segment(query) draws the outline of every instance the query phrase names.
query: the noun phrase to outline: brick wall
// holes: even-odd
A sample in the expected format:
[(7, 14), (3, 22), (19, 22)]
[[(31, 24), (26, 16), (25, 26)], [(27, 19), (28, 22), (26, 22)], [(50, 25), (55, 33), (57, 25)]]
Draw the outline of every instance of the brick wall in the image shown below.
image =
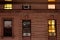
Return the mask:
[[(48, 40), (48, 22), (47, 24), (49, 17), (50, 19), (51, 15), (54, 15), (54, 19), (56, 19), (57, 23), (56, 21), (57, 26), (56, 24), (57, 30), (57, 40), (60, 40), (60, 31), (59, 33), (60, 29), (60, 26), (59, 28), (60, 24), (60, 16), (59, 12), (54, 11), (52, 10), (53, 11), (49, 10), (2, 10), (2, 12), (0, 12), (0, 40), (9, 40), (7, 39), (12, 40)], [(2, 37), (3, 29), (3, 20), (5, 17), (6, 19), (9, 18), (13, 18), (13, 37)], [(28, 15), (28, 19), (31, 19), (31, 37), (29, 37), (31, 38), (27, 37), (23, 39), (22, 34), (22, 19), (25, 19), (25, 15)]]

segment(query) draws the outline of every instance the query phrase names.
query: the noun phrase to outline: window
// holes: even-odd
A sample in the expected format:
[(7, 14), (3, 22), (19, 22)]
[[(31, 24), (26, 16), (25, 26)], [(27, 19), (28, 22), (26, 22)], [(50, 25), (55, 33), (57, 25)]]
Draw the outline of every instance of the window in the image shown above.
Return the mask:
[(56, 30), (55, 24), (55, 20), (49, 20), (48, 22), (49, 28), (48, 33), (49, 31), (49, 36), (56, 36), (56, 32), (55, 28)]
[(48, 2), (55, 2), (55, 0), (48, 0)]
[(4, 20), (4, 25), (3, 36), (7, 37), (11, 37), (12, 35), (12, 20)]
[(31, 20), (24, 20), (22, 21), (23, 31), (23, 36), (30, 36), (31, 34)]
[(22, 5), (22, 9), (26, 9), (27, 11), (27, 9), (31, 9), (31, 6), (29, 5)]
[(7, 1), (13, 1), (11, 0), (4, 0)]
[(12, 4), (5, 4), (4, 7), (4, 9), (12, 9)]
[(48, 9), (55, 9), (55, 4), (48, 4)]

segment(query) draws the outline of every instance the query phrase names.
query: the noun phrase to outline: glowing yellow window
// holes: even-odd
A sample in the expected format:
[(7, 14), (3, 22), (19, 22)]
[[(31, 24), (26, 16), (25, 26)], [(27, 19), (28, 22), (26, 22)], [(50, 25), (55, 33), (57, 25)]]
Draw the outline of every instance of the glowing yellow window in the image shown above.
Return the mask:
[(48, 0), (48, 2), (55, 2), (55, 0)]
[(55, 25), (55, 20), (49, 20), (48, 24), (51, 25)]
[(12, 9), (12, 4), (5, 4), (4, 7), (4, 9)]
[(48, 29), (49, 35), (50, 36), (56, 36), (55, 24), (55, 20), (48, 20), (48, 24), (49, 30)]
[(49, 30), (49, 32), (55, 32), (55, 30)]
[(49, 26), (49, 30), (55, 30), (55, 26)]
[(48, 4), (48, 9), (55, 9), (55, 4)]
[(7, 1), (13, 1), (11, 0), (4, 0)]

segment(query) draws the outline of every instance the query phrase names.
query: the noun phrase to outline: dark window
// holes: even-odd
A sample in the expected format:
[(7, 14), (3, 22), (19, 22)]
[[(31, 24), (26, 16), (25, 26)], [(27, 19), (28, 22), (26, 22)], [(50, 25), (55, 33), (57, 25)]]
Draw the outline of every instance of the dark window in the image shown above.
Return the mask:
[(12, 36), (12, 20), (4, 20), (4, 28), (3, 32), (4, 30), (4, 35), (5, 37), (9, 37)]
[(32, 8), (31, 7), (30, 5), (22, 5), (22, 9), (28, 10)]
[(22, 21), (23, 31), (23, 36), (30, 36), (31, 34), (31, 20), (24, 20)]

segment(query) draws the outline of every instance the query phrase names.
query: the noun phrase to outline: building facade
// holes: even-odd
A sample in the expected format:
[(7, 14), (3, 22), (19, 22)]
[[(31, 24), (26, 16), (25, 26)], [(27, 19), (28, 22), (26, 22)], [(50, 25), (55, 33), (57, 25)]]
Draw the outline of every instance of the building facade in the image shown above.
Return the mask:
[(60, 0), (0, 0), (0, 40), (60, 40)]

